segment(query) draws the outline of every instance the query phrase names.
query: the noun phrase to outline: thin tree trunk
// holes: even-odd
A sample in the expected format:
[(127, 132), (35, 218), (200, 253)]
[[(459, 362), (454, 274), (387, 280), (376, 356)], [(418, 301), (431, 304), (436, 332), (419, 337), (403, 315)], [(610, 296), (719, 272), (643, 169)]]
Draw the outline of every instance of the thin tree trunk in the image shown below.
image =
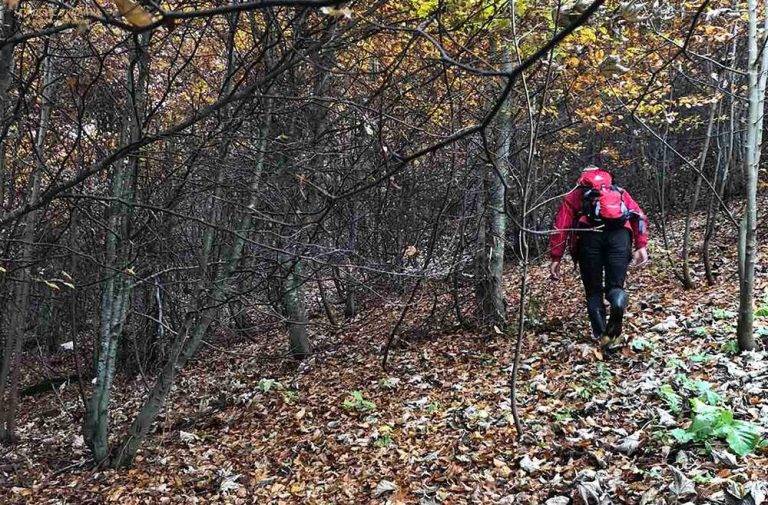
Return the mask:
[(340, 327), (336, 314), (329, 300), (319, 270), (316, 274), (316, 281), (318, 288), (321, 304), (334, 333), (338, 331)]
[[(109, 210), (107, 235), (105, 239), (105, 278), (102, 289), (101, 323), (96, 364), (96, 381), (88, 403), (84, 428), (84, 437), (96, 462), (101, 463), (109, 458), (109, 408), (111, 397), (111, 389), (115, 373), (118, 346), (130, 304), (133, 279), (125, 272), (131, 253), (129, 234), (131, 207), (122, 202), (133, 200), (135, 186), (133, 182), (138, 166), (139, 159), (136, 153), (117, 163), (112, 182), (111, 193), (116, 198)], [(133, 54), (126, 73), (128, 96), (125, 104), (123, 138), (125, 144), (137, 141), (140, 137), (145, 105), (149, 70), (148, 49), (150, 34), (145, 32), (135, 37), (131, 46)]]
[(711, 106), (707, 127), (706, 135), (699, 162), (699, 171), (697, 176), (693, 194), (690, 200), (685, 222), (682, 251), (682, 269), (683, 287), (690, 290), (694, 285), (691, 277), (689, 259), (691, 236), (691, 227), (692, 221), (697, 205), (702, 185), (705, 165), (709, 148), (715, 116), (718, 104), (714, 102)]
[[(702, 253), (707, 281), (710, 286), (715, 283), (709, 252), (710, 240), (714, 233), (716, 218), (719, 207), (715, 206), (715, 199), (723, 200), (727, 186), (731, 164), (734, 158), (734, 139), (736, 127), (736, 108), (737, 102), (734, 96), (734, 85), (736, 77), (732, 75), (728, 77), (728, 86), (730, 94), (728, 134), (728, 141), (721, 174), (719, 162), (713, 183), (716, 184), (720, 176), (719, 188), (711, 193), (709, 205), (707, 228), (702, 249)], [(737, 65), (737, 49), (738, 45), (737, 26), (735, 23), (732, 29), (732, 39), (729, 62), (733, 66)], [(718, 144), (718, 152), (721, 153), (721, 138), (718, 134), (717, 140)]]
[[(479, 319), (481, 325), (493, 324), (503, 329), (507, 323), (507, 305), (503, 288), (504, 259), (506, 242), (507, 222), (506, 197), (506, 187), (509, 176), (510, 148), (512, 134), (511, 111), (511, 101), (508, 97), (500, 112), (499, 119), (500, 125), (497, 151), (494, 155), (496, 159), (487, 170), (486, 179), (485, 221), (481, 225), (486, 227), (487, 231), (483, 233), (482, 252), (480, 256), (480, 277), (476, 293), (478, 305)], [(505, 48), (505, 68), (511, 68), (511, 54), (509, 48)]]
[(287, 271), (284, 277), (282, 289), (282, 301), (286, 323), (289, 333), (289, 347), (291, 355), (296, 359), (300, 360), (312, 354), (312, 349), (307, 332), (307, 317), (301, 290), (303, 283), (301, 276), (301, 260), (285, 255), (281, 262)]
[(348, 230), (349, 235), (347, 245), (347, 259), (346, 264), (342, 268), (345, 277), (344, 288), (344, 299), (345, 303), (344, 314), (348, 320), (356, 316), (358, 311), (357, 294), (357, 280), (354, 273), (354, 267), (351, 257), (357, 249), (358, 222), (359, 216), (358, 206), (356, 201), (352, 201), (350, 204), (351, 215)]
[[(721, 201), (724, 196), (728, 181), (731, 163), (733, 159), (734, 149), (735, 109), (736, 100), (731, 97), (729, 120), (729, 128), (728, 143), (725, 156), (718, 156), (718, 163), (715, 174), (714, 183), (717, 184), (719, 176), (719, 185), (715, 192), (711, 192), (708, 214), (707, 228), (702, 248), (702, 253), (707, 281), (710, 286), (715, 283), (709, 252), (710, 242), (715, 229), (717, 214), (719, 207), (715, 205), (715, 201), (718, 197)], [(724, 158), (721, 170), (721, 157)], [(731, 90), (734, 84), (731, 81)], [(718, 136), (718, 144), (721, 143)], [(735, 41), (734, 43), (734, 53), (735, 51)]]
[(757, 0), (748, 0), (748, 46), (749, 104), (747, 149), (745, 170), (746, 178), (746, 206), (740, 229), (739, 258), (740, 287), (737, 332), (737, 341), (741, 351), (753, 350), (756, 344), (753, 331), (754, 315), (754, 287), (757, 250), (757, 197), (758, 175), (761, 151), (766, 78), (768, 67), (768, 51), (759, 51), (757, 29), (759, 11), (763, 16), (763, 30), (768, 29), (768, 2), (762, 2), (759, 9)]
[[(10, 317), (9, 334), (7, 335), (0, 368), (0, 404), (3, 408), (0, 412), (0, 439), (9, 441), (14, 437), (20, 372), (20, 359), (28, 323), (28, 310), (32, 279), (30, 268), (34, 253), (35, 232), (37, 223), (38, 211), (32, 211), (25, 216), (23, 223), (21, 265), (18, 281), (15, 286), (12, 312)], [(53, 74), (52, 57), (46, 54), (43, 61), (44, 71), (42, 97), (40, 111), (40, 119), (35, 146), (34, 155), (36, 159), (31, 177), (31, 189), (28, 203), (33, 205), (38, 202), (44, 166), (45, 141), (48, 131), (53, 95)]]
[[(12, 79), (13, 55), (16, 44), (10, 43), (3, 45), (0, 49), (0, 208), (4, 208), (7, 179), (6, 152), (6, 142), (11, 119), (8, 115), (10, 107), (8, 91)], [(10, 9), (4, 1), (0, 6), (0, 33), (4, 39), (11, 38), (17, 29), (16, 16), (14, 10)]]

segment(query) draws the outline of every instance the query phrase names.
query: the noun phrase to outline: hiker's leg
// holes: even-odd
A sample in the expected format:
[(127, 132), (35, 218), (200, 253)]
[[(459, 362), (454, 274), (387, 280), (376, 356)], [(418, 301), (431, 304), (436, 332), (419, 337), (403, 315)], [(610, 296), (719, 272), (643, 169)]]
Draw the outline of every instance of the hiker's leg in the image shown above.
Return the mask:
[(621, 333), (623, 315), (628, 303), (628, 298), (624, 286), (628, 266), (631, 260), (631, 239), (629, 231), (624, 229), (608, 231), (605, 238), (606, 254), (606, 280), (605, 289), (606, 297), (611, 306), (611, 312), (605, 333), (611, 337), (618, 337)]
[(578, 254), (578, 260), (581, 278), (584, 286), (587, 304), (587, 310), (590, 321), (593, 336), (599, 338), (605, 330), (605, 310), (603, 302), (603, 272), (604, 264), (602, 246), (602, 233), (585, 231), (581, 233)]

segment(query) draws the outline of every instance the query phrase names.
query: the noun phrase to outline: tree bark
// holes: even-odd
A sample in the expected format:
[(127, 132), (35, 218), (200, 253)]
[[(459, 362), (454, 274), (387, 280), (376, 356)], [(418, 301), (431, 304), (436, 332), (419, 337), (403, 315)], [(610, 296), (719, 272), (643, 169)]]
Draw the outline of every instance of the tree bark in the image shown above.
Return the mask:
[(740, 229), (739, 254), (739, 284), (740, 288), (737, 333), (738, 346), (741, 351), (753, 350), (756, 345), (753, 331), (754, 315), (754, 289), (756, 257), (758, 253), (756, 228), (757, 224), (757, 197), (758, 175), (761, 151), (766, 80), (766, 70), (768, 70), (768, 51), (760, 51), (758, 47), (758, 11), (763, 13), (763, 30), (768, 29), (768, 2), (761, 2), (762, 6), (758, 9), (758, 0), (748, 0), (748, 60), (749, 96), (748, 133), (745, 171), (746, 181), (746, 205)]
[[(510, 148), (512, 133), (511, 110), (511, 101), (508, 97), (499, 114), (499, 133), (497, 149), (495, 156), (487, 170), (485, 183), (486, 193), (484, 213), (486, 219), (480, 224), (487, 229), (481, 236), (481, 253), (478, 257), (479, 263), (479, 277), (476, 292), (478, 307), (478, 318), (481, 325), (496, 325), (501, 329), (507, 325), (507, 304), (503, 287), (504, 261), (507, 229), (506, 188), (509, 176)], [(509, 47), (505, 51), (505, 68), (511, 68), (511, 57)]]

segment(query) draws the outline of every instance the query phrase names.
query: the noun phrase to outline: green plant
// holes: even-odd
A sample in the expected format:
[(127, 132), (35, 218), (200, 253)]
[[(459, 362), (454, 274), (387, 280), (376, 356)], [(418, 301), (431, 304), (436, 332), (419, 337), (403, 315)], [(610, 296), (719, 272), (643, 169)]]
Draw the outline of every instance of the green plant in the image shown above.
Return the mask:
[(716, 320), (726, 320), (733, 319), (737, 314), (733, 311), (725, 309), (714, 309), (713, 314), (713, 318)]
[(567, 408), (556, 412), (553, 415), (556, 421), (561, 422), (573, 419), (573, 413), (572, 409)]
[(262, 378), (260, 379), (257, 387), (261, 392), (266, 393), (273, 389), (281, 389), (281, 384), (277, 381), (273, 379)]
[(713, 481), (713, 476), (708, 472), (704, 472), (702, 473), (697, 473), (697, 474), (693, 476), (692, 480), (696, 483), (701, 484), (708, 484)]
[(755, 316), (758, 317), (768, 317), (768, 294), (766, 294), (763, 298), (763, 303), (755, 312)]
[(686, 367), (684, 362), (678, 358), (676, 357), (670, 357), (665, 364), (665, 368), (670, 368), (674, 370), (675, 370), (679, 368), (685, 369)]
[(694, 363), (701, 363), (710, 361), (714, 359), (714, 356), (704, 353), (697, 353), (689, 356), (690, 361)]
[(755, 424), (734, 419), (733, 412), (726, 408), (710, 405), (697, 398), (691, 399), (691, 405), (694, 416), (689, 426), (685, 429), (676, 428), (669, 433), (681, 443), (694, 442), (706, 442), (714, 438), (725, 440), (732, 451), (740, 456), (745, 456), (764, 444), (761, 438), (759, 428)]
[(661, 446), (670, 445), (670, 439), (671, 437), (668, 430), (664, 429), (657, 429), (651, 431), (651, 439), (653, 440)]
[(699, 394), (699, 398), (704, 400), (708, 404), (713, 406), (718, 404), (721, 400), (721, 396), (716, 392), (712, 388), (711, 384), (706, 381), (698, 380), (694, 382), (695, 391)]
[(546, 304), (543, 298), (539, 295), (535, 293), (531, 293), (528, 298), (525, 309), (525, 322), (532, 328), (541, 327), (545, 321), (546, 313)]
[(427, 405), (426, 409), (428, 414), (433, 414), (437, 412), (439, 412), (441, 407), (439, 402), (431, 402), (431, 403)]
[(691, 380), (685, 373), (677, 373), (675, 376), (675, 381), (684, 389), (691, 391), (695, 391), (696, 389), (695, 385), (695, 381)]
[(392, 434), (393, 430), (392, 426), (385, 424), (378, 429), (378, 434), (374, 442), (375, 447), (384, 448), (390, 446), (393, 442)]
[(295, 403), (298, 399), (299, 395), (297, 391), (291, 389), (287, 389), (283, 391), (282, 392), (283, 399), (286, 403), (291, 404)]
[(667, 406), (671, 412), (675, 413), (679, 413), (681, 411), (682, 403), (682, 397), (675, 392), (671, 385), (665, 384), (659, 388), (657, 392), (660, 397), (666, 402)]
[(641, 337), (635, 337), (631, 342), (631, 348), (636, 351), (652, 350), (656, 347), (654, 343), (645, 339)]
[(697, 327), (692, 330), (695, 337), (706, 337), (708, 334), (708, 329), (705, 327)]
[(605, 363), (599, 362), (597, 365), (598, 376), (601, 381), (608, 382), (612, 381), (613, 377), (612, 373)]
[(736, 340), (729, 340), (721, 345), (720, 349), (723, 353), (727, 354), (731, 354), (733, 355), (738, 354), (738, 344)]
[(701, 380), (693, 380), (683, 373), (678, 373), (676, 376), (676, 380), (682, 387), (690, 392), (695, 393), (706, 403), (713, 405), (717, 405), (721, 399), (720, 395), (712, 389), (712, 386), (709, 382)]
[(365, 399), (361, 391), (356, 390), (351, 392), (349, 396), (345, 400), (342, 405), (346, 410), (355, 410), (361, 412), (366, 412), (375, 410), (376, 406), (374, 402)]
[(609, 389), (613, 381), (613, 375), (609, 368), (602, 362), (597, 364), (597, 378), (584, 382), (579, 386), (575, 386), (575, 390), (580, 397), (586, 400), (588, 400), (596, 394), (603, 393)]
[(383, 389), (392, 390), (396, 389), (400, 382), (400, 379), (396, 377), (386, 377), (388, 378), (383, 378), (379, 380), (378, 385)]

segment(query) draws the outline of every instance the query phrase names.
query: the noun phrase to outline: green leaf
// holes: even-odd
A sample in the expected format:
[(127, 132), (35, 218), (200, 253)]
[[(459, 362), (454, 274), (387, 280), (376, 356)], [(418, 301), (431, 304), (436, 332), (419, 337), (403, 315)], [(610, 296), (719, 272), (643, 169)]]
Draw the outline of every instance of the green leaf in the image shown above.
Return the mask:
[(714, 357), (708, 354), (704, 353), (696, 353), (698, 354), (693, 354), (689, 356), (690, 361), (694, 363), (701, 363), (709, 361), (713, 359), (714, 359)]
[(695, 415), (690, 425), (687, 430), (693, 434), (694, 438), (698, 441), (702, 441), (712, 436), (715, 430), (721, 422), (722, 413), (723, 409), (711, 406), (694, 397), (691, 401), (691, 405)]
[(678, 373), (675, 377), (676, 381), (685, 389), (691, 391), (695, 391), (696, 389), (695, 382), (688, 377), (685, 373)]
[(680, 412), (682, 404), (682, 399), (673, 389), (669, 384), (665, 384), (660, 387), (658, 391), (658, 395), (665, 401), (669, 409), (674, 413)]
[(729, 340), (721, 345), (721, 352), (728, 354), (738, 354), (738, 344), (736, 340)]
[(652, 342), (645, 339), (641, 337), (635, 337), (631, 342), (631, 346), (633, 350), (638, 351), (649, 350), (653, 350), (655, 346)]
[(710, 405), (716, 405), (722, 400), (719, 394), (713, 390), (711, 384), (706, 381), (699, 380), (694, 382), (695, 387), (701, 397)]
[(668, 359), (665, 365), (665, 368), (670, 368), (674, 370), (678, 369), (679, 368), (686, 369), (685, 363), (683, 361), (676, 357), (671, 357), (673, 358)]
[(694, 336), (699, 337), (706, 337), (708, 334), (708, 329), (705, 327), (698, 327), (693, 329), (693, 332)]
[(737, 314), (733, 311), (724, 309), (715, 309), (713, 312), (713, 318), (716, 320), (723, 320), (730, 319), (734, 318)]
[(277, 381), (273, 379), (261, 378), (258, 384), (258, 389), (264, 393), (269, 392), (272, 388), (278, 385)]
[[(733, 452), (740, 456), (744, 456), (754, 451), (764, 443), (761, 439), (760, 430), (756, 425), (745, 421), (735, 420), (733, 412), (729, 409), (712, 405), (698, 398), (693, 398), (690, 403), (695, 416), (686, 430), (676, 429), (670, 432), (673, 437), (682, 443), (693, 441), (704, 442), (708, 444), (711, 439), (718, 438), (726, 441)], [(710, 387), (705, 381), (697, 381), (700, 390)]]
[(754, 451), (760, 443), (760, 435), (758, 427), (754, 424), (742, 421), (735, 421), (729, 428), (725, 436), (726, 441), (733, 452), (742, 457)]
[(670, 433), (678, 442), (682, 443), (686, 443), (691, 441), (694, 439), (694, 435), (688, 431), (680, 428), (676, 428), (672, 430), (671, 429)]
[(365, 399), (361, 391), (356, 390), (351, 392), (349, 397), (344, 401), (342, 405), (345, 409), (352, 410), (357, 410), (362, 412), (375, 410), (376, 406), (374, 402)]

